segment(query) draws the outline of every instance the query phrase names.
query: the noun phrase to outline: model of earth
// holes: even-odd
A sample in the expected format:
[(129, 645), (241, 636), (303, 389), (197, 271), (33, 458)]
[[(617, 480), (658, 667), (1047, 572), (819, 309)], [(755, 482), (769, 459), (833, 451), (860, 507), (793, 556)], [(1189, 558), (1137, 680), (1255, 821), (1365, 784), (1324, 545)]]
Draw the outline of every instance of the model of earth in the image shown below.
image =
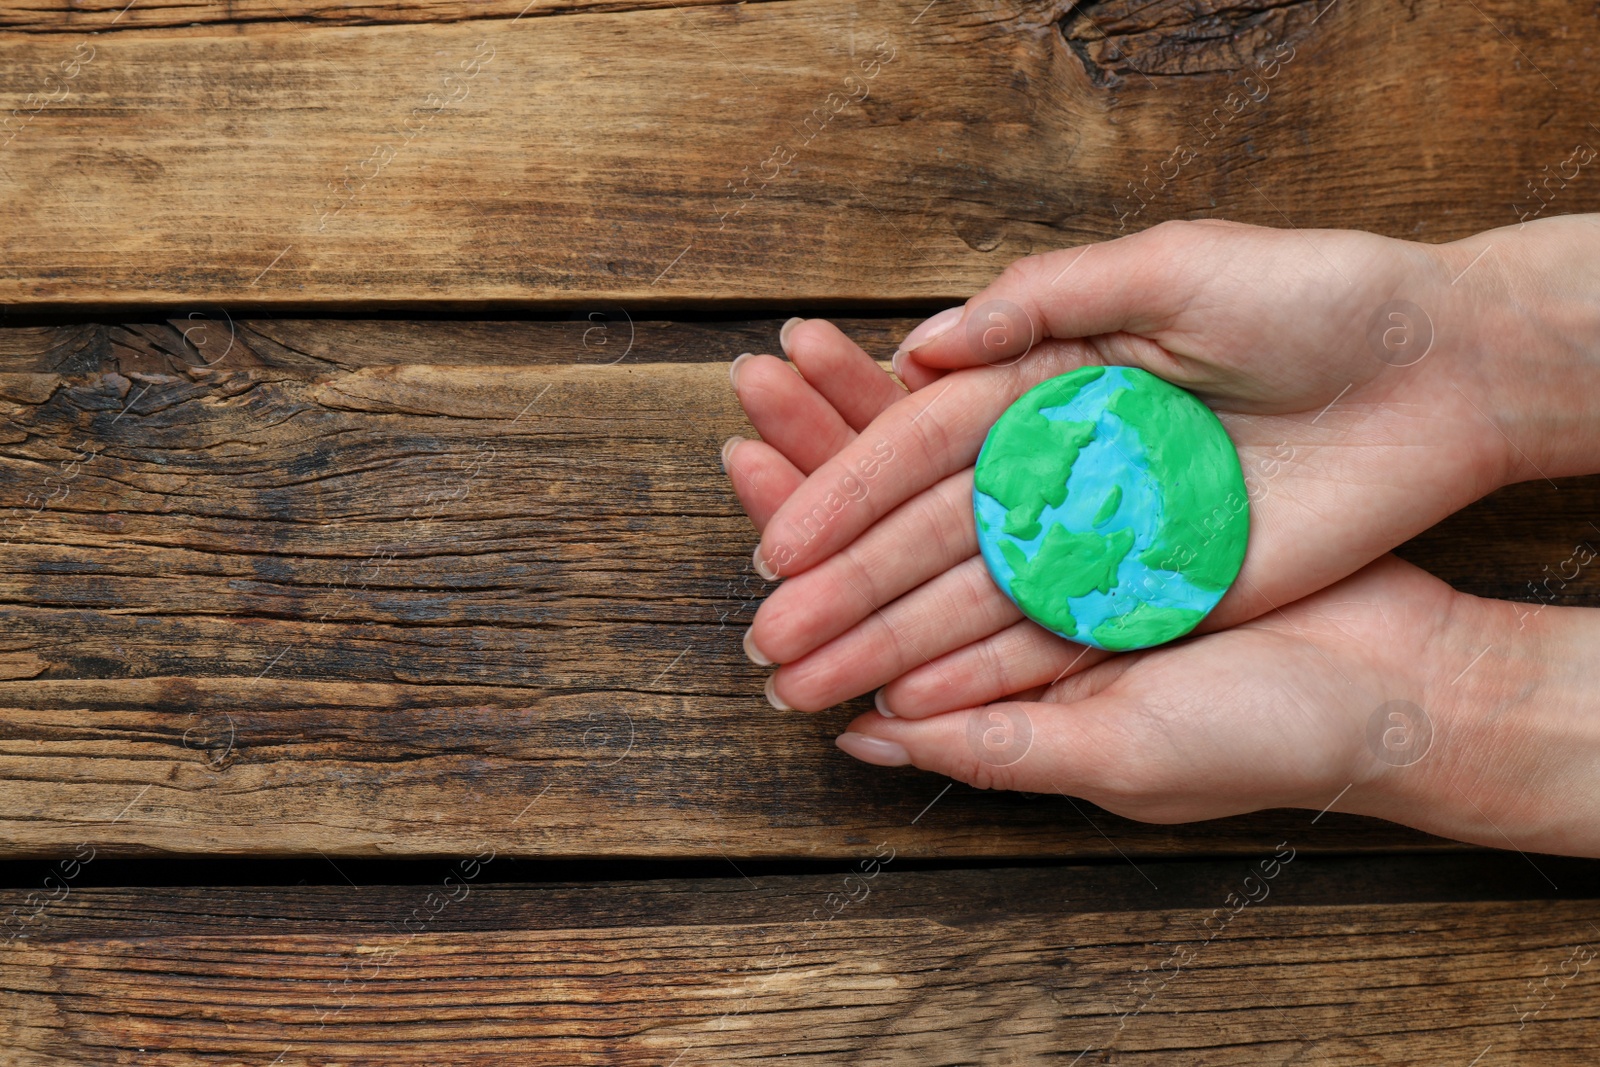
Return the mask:
[(1041, 383), (1011, 405), (990, 430), (975, 467), (974, 506), (980, 549), (994, 580), (1029, 618), (1062, 637), (1113, 651), (1149, 647), (1188, 634), (1218, 602), (1239, 573), (1248, 539), (1248, 498), (1237, 452), (1216, 415), (1191, 394), (1145, 371), (1126, 367), (1084, 367)]

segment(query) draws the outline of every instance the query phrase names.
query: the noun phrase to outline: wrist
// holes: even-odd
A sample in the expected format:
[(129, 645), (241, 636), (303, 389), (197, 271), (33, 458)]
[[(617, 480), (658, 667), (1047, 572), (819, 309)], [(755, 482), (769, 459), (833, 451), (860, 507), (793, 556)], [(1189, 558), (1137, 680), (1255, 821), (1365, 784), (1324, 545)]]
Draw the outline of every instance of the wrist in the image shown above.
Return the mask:
[(1496, 429), (1484, 437), (1501, 484), (1544, 477), (1553, 478), (1600, 471), (1600, 420), (1595, 417), (1591, 398), (1600, 392), (1600, 214), (1553, 218), (1483, 233), (1436, 249), (1451, 281), (1443, 288), (1440, 304), (1450, 324), (1439, 331), (1451, 339), (1456, 388)]
[(1430, 749), (1414, 768), (1405, 768), (1393, 779), (1395, 804), (1432, 812), (1428, 831), (1488, 846), (1557, 854), (1600, 856), (1600, 699), (1594, 687), (1594, 649), (1600, 640), (1600, 610), (1544, 607), (1461, 596), (1434, 657), (1426, 692), (1432, 735)]

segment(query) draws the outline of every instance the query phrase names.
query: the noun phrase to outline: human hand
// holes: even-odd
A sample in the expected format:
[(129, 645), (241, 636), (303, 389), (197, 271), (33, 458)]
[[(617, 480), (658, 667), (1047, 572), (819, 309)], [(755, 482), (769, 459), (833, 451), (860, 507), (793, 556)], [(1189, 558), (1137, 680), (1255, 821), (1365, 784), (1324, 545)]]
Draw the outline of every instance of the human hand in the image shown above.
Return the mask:
[[(783, 663), (768, 691), (779, 705), (816, 710), (885, 683), (879, 706), (900, 714), (971, 708), (1104, 659), (1027, 622), (990, 579), (978, 553), (970, 507), (971, 467), (990, 424), (1032, 385), (1087, 363), (1141, 366), (1198, 394), (1217, 410), (1241, 454), (1252, 510), (1252, 535), (1240, 578), (1201, 627), (1201, 633), (1255, 618), (1340, 579), (1509, 478), (1510, 450), (1479, 402), (1492, 362), (1478, 342), (1476, 293), (1450, 286), (1463, 252), (1343, 231), (1279, 231), (1220, 223), (1168, 224), (1119, 241), (1022, 260), (967, 305), (967, 315), (984, 329), (956, 328), (925, 342), (940, 316), (913, 332), (897, 364), (919, 391), (893, 405), (814, 472), (773, 515), (757, 551), (758, 568), (792, 577), (759, 609), (748, 641), (755, 658)], [(1391, 320), (1400, 299), (1436, 310)], [(991, 327), (983, 309), (999, 307), (1006, 322)]]
[[(1459, 594), (1397, 560), (1385, 559), (1331, 589), (1230, 632), (1121, 657), (1086, 675), (1021, 694), (1046, 705), (1082, 691), (1088, 700), (1031, 717), (1034, 753), (1055, 752), (1051, 767), (1034, 758), (1026, 773), (1067, 775), (1059, 760), (1076, 759), (1075, 780), (1055, 785), (1132, 817), (1174, 821), (1284, 804), (1323, 808), (1331, 791), (1335, 809), (1384, 816), (1440, 834), (1497, 846), (1595, 855), (1596, 748), (1587, 701), (1589, 650), (1600, 633), (1595, 612), (1558, 608), (1536, 613)], [(787, 345), (800, 370), (826, 388), (831, 364), (853, 388), (832, 387), (855, 424), (775, 359), (739, 391), (763, 435), (784, 445), (787, 455), (759, 442), (729, 442), (730, 473), (759, 530), (834, 448), (849, 447), (872, 413), (894, 405), (899, 389), (830, 325), (815, 321), (784, 330), (817, 345)], [(1016, 769), (978, 758), (963, 723), (978, 716), (981, 739), (999, 713), (1017, 722), (1014, 704), (934, 717), (930, 707), (905, 713), (917, 721), (901, 724), (868, 714), (851, 726), (858, 738), (911, 729), (899, 752), (850, 739), (840, 745), (868, 762), (912, 762), (980, 785), (1049, 789)], [(1229, 729), (1237, 692), (1246, 695), (1244, 722), (1231, 748), (1222, 734), (1196, 750), (1207, 757), (1186, 784), (1173, 780), (1200, 737), (1167, 728)], [(1374, 706), (1357, 743), (1349, 724), (1379, 695), (1422, 692), (1420, 718)], [(1536, 463), (1563, 474), (1588, 460), (1518, 449), (1517, 475), (1532, 474)], [(1591, 355), (1570, 315), (1539, 323), (1557, 343)], [(1330, 672), (1343, 688), (1377, 679), (1386, 684), (1353, 697), (1328, 686)], [(1504, 402), (1490, 406), (1498, 424), (1533, 409)], [(975, 664), (992, 642), (981, 642), (944, 661), (955, 670), (962, 654)], [(1113, 701), (1142, 700), (1136, 715), (1112, 713)], [(1560, 434), (1559, 450), (1581, 458), (1572, 434)], [(1105, 775), (1123, 798), (1088, 782)], [(1284, 763), (1282, 746), (1297, 741), (1298, 758)], [(1562, 277), (1580, 278), (1579, 264), (1562, 264)], [(1510, 347), (1503, 329), (1488, 340)], [(1172, 741), (1162, 754), (1148, 739)], [(1098, 659), (1105, 654), (1057, 642)], [(1568, 362), (1566, 381), (1583, 369)], [(1177, 706), (1176, 721), (1158, 713)], [(1293, 637), (1298, 655), (1281, 649)]]
[(722, 464), (744, 509), (760, 533), (781, 504), (805, 481), (806, 476), (853, 441), (858, 431), (907, 394), (905, 388), (830, 322), (791, 318), (780, 332), (780, 345), (792, 363), (770, 355), (742, 354), (729, 366), (732, 384), (748, 417), (762, 439), (728, 438), (722, 449)]
[(1390, 555), (1348, 578), (1285, 608), (1224, 631), (1160, 648), (1126, 653), (1010, 702), (931, 715), (910, 707), (897, 719), (869, 713), (851, 722), (838, 747), (870, 764), (918, 766), (975, 786), (1069, 795), (1139, 821), (1169, 823), (1215, 818), (1275, 806), (1367, 814), (1481, 845), (1577, 855), (1600, 855), (1600, 739), (1594, 704), (1592, 648), (1600, 637), (1600, 611), (1548, 608), (1523, 625), (1519, 605), (1468, 596)]

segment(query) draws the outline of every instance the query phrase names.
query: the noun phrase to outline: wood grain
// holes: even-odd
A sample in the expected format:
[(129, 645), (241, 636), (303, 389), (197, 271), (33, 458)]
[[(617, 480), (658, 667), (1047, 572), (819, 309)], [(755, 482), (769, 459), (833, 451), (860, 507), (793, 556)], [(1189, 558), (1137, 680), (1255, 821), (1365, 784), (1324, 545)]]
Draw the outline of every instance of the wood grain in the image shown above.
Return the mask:
[[(725, 362), (746, 351), (775, 352), (782, 319), (684, 321), (633, 319), (619, 306), (598, 304), (573, 307), (565, 318), (546, 320), (235, 319), (223, 306), (196, 304), (163, 320), (114, 324), (93, 322), (0, 329), (0, 395), (46, 395), (60, 376), (151, 374), (184, 375), (205, 367), (280, 372), (306, 379), (361, 369), (416, 364), (452, 366), (587, 366)], [(1562, 479), (1558, 486), (1538, 480), (1502, 489), (1398, 549), (1402, 556), (1475, 595), (1568, 606), (1600, 606), (1600, 576), (1563, 566), (1578, 545), (1600, 544), (1600, 477)], [(837, 317), (832, 321), (868, 350), (885, 359), (920, 317)]]
[[(1369, 820), (1291, 810), (1186, 827), (1138, 826), (1065, 798), (982, 793), (913, 771), (863, 768), (829, 744), (851, 707), (815, 717), (773, 712), (737, 641), (765, 587), (747, 568), (753, 537), (716, 468), (717, 444), (742, 426), (723, 369), (738, 351), (769, 349), (790, 307), (826, 309), (880, 356), (923, 314), (968, 295), (1015, 256), (1186, 216), (1352, 227), (1435, 241), (1518, 220), (1539, 177), (1599, 133), (1594, 5), (1169, 0), (730, 3), (662, 0), (0, 1), (0, 317), (0, 381), (0, 858), (0, 1003), (0, 1059), (15, 1064), (691, 1063), (809, 1058), (825, 1063), (1590, 1064), (1600, 1033), (1594, 864), (1472, 851)], [(1401, 550), (1469, 592), (1600, 605), (1594, 576), (1560, 577), (1574, 544), (1599, 537), (1600, 478), (1503, 490)], [(323, 885), (121, 888), (94, 883), (170, 857), (157, 882), (198, 879), (237, 856), (251, 869), (321, 854)], [(714, 862), (725, 878), (547, 883), (546, 862)], [(907, 870), (930, 857), (1068, 857), (1105, 863), (990, 870)], [(501, 321), (310, 319), (311, 314), (417, 308), (535, 316)], [(1548, 211), (1600, 209), (1600, 182), (1565, 183)], [(750, 859), (839, 861), (828, 873), (760, 874)], [(1241, 903), (1273, 853), (1293, 847), (1262, 902)], [(346, 872), (407, 871), (412, 885), (345, 885)]]
[[(909, 855), (1100, 855), (1252, 850), (1312, 815), (1286, 811), (1194, 827), (1138, 826), (1059, 798), (983, 794), (919, 772), (867, 769), (835, 751), (830, 738), (860, 704), (815, 717), (771, 710), (738, 640), (766, 586), (748, 568), (754, 534), (729, 493), (716, 455), (741, 420), (721, 363), (445, 367), (405, 362), (340, 370), (270, 367), (229, 370), (225, 361), (175, 370), (4, 375), (1, 468), (0, 649), (0, 848), (8, 855), (58, 855), (80, 842), (120, 853), (442, 855), (492, 848), (553, 856), (838, 856), (885, 837)], [(1411, 831), (1329, 814), (1306, 849), (1441, 845)]]
[[(863, 9), (846, 1), (652, 6), (617, 12), (540, 6), (519, 20), (497, 1), (481, 19), (460, 19), (461, 3), (358, 5), (345, 17), (326, 4), (296, 3), (272, 15), (255, 0), (198, 11), (196, 3), (135, 6), (120, 18), (108, 3), (4, 7), (0, 172), (0, 302), (41, 310), (214, 300), (235, 307), (519, 307), (604, 298), (637, 315), (676, 303), (819, 305), (964, 298), (1020, 254), (1109, 236), (1171, 217), (1222, 216), (1277, 225), (1338, 225), (1436, 241), (1518, 221), (1533, 183), (1589, 138), (1600, 74), (1588, 52), (1600, 14), (1564, 3), (1221, 3), (909, 2)], [(1600, 208), (1600, 181), (1570, 181), (1548, 211)], [(393, 25), (306, 25), (284, 20), (388, 21)], [(1483, 130), (1496, 130), (1496, 152), (1482, 151)]]
[[(1261, 878), (1278, 845), (1228, 863), (913, 872), (896, 870), (897, 857), (866, 847), (847, 871), (805, 876), (498, 886), (506, 860), (443, 864), (429, 885), (252, 889), (72, 889), (0, 951), (7, 973), (0, 1011), (12, 1063), (552, 1063), (635, 1064), (759, 1062), (803, 1055), (822, 1063), (930, 1064), (1068, 1062), (1223, 1065), (1467, 1063), (1492, 1048), (1497, 1063), (1588, 1064), (1600, 1020), (1594, 901), (1507, 893), (1516, 857), (1392, 861), (1384, 878), (1367, 863), (1293, 856)], [(1560, 872), (1593, 890), (1593, 863)], [(30, 904), (14, 890), (0, 894), (0, 913)], [(1458, 900), (1468, 883), (1491, 899)]]

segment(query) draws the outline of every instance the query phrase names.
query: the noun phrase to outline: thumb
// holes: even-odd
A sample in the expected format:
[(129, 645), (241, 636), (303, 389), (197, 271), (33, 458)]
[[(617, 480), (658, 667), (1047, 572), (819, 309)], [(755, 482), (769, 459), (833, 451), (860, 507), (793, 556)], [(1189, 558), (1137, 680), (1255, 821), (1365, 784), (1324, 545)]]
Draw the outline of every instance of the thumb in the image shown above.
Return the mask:
[(1208, 221), (1164, 224), (1124, 238), (1025, 257), (1010, 264), (992, 284), (959, 307), (942, 312), (912, 330), (896, 355), (927, 367), (948, 368), (1004, 363), (1018, 358), (1046, 338), (1071, 339), (1123, 332), (1146, 334), (1162, 328), (1188, 303), (1203, 273), (1190, 269), (1198, 260), (1185, 254), (1192, 244), (1248, 227)]

